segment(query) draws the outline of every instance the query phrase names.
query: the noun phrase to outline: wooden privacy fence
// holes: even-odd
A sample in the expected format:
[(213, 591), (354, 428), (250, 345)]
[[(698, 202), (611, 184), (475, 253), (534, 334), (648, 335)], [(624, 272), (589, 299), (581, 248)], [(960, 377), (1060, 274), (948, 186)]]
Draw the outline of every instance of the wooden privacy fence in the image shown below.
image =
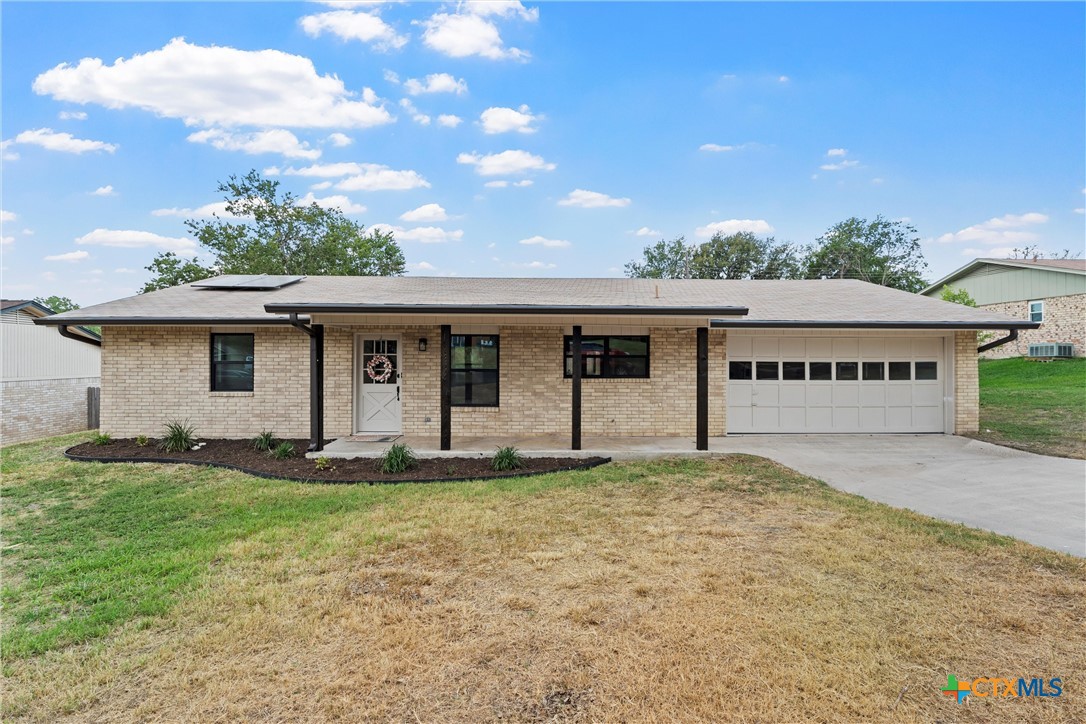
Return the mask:
[(90, 386), (87, 389), (87, 428), (93, 430), (99, 428), (100, 422), (100, 405), (101, 391), (100, 387)]

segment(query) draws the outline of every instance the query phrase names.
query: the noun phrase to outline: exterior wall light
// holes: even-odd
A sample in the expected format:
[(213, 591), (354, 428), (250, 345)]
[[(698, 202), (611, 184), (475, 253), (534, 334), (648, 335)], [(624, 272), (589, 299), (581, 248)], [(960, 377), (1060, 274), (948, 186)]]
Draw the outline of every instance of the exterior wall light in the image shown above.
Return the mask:
[(419, 338), (418, 343), (418, 348), (419, 352), (426, 352), (427, 350), (428, 343), (426, 338)]

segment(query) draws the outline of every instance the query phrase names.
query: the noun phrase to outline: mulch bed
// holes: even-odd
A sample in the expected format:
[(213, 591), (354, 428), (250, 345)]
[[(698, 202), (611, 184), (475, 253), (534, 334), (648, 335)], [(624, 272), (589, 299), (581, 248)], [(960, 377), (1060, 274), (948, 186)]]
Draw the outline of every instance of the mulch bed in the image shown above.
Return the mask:
[(455, 481), (491, 478), (519, 477), (569, 470), (586, 469), (610, 462), (610, 458), (523, 458), (524, 468), (510, 472), (498, 472), (491, 469), (489, 457), (467, 458), (452, 457), (419, 459), (413, 467), (401, 474), (385, 474), (378, 469), (376, 460), (371, 458), (329, 459), (330, 468), (317, 471), (315, 460), (304, 457), (309, 440), (289, 440), (295, 451), (292, 457), (280, 460), (253, 448), (250, 441), (214, 439), (199, 441), (206, 443), (202, 448), (181, 453), (166, 453), (157, 448), (157, 439), (142, 447), (134, 439), (117, 439), (102, 447), (89, 442), (73, 446), (64, 452), (67, 457), (75, 461), (180, 463), (213, 466), (239, 470), (259, 477), (309, 482), (349, 483), (420, 482)]

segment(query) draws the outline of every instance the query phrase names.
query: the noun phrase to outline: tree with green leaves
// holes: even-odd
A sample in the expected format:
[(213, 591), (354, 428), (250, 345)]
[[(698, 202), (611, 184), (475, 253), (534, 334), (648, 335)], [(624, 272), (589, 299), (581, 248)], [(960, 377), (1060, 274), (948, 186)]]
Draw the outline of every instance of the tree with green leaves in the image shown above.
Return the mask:
[(922, 253), (916, 229), (905, 221), (890, 221), (879, 215), (872, 221), (853, 217), (834, 225), (813, 244), (805, 249), (804, 269), (806, 278), (851, 278), (916, 293), (925, 288), (924, 274), (928, 267)]
[(74, 302), (70, 298), (54, 295), (46, 297), (36, 297), (34, 301), (50, 309), (58, 314), (65, 312), (79, 309), (80, 305)]
[(948, 285), (944, 285), (940, 293), (940, 298), (944, 301), (965, 305), (965, 306), (976, 307), (977, 303), (968, 292), (965, 288), (954, 288)]
[(322, 207), (315, 203), (303, 204), (290, 192), (280, 193), (279, 182), (264, 178), (255, 170), (242, 177), (233, 176), (217, 188), (224, 196), (228, 218), (188, 219), (185, 224), (211, 262), (207, 267), (194, 260), (184, 259), (171, 252), (159, 254), (148, 268), (155, 276), (143, 287), (145, 292), (220, 274), (368, 275), (377, 276), (402, 275), (405, 269), (404, 257), (392, 234), (372, 229), (367, 232), (362, 225), (348, 219), (340, 209)]
[(687, 244), (683, 236), (669, 241), (662, 240), (644, 249), (642, 260), (629, 262), (625, 267), (627, 276), (637, 278), (760, 279), (779, 279), (796, 278), (800, 273), (801, 267), (796, 248), (789, 244), (776, 242), (773, 238), (759, 238), (748, 231), (728, 235), (717, 233), (708, 241), (701, 244)]
[(696, 252), (696, 246), (686, 244), (684, 236), (680, 236), (670, 241), (662, 239), (655, 244), (644, 248), (642, 261), (631, 261), (624, 266), (627, 277), (659, 279), (681, 279), (692, 278), (694, 256)]

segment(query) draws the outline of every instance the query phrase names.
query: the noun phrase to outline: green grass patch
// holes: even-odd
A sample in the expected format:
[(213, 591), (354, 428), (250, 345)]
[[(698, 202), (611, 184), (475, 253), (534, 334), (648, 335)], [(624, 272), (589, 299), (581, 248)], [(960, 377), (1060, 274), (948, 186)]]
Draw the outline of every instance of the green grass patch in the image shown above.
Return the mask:
[(1086, 459), (1086, 358), (1042, 362), (1020, 358), (998, 360), (981, 360), (979, 364), (980, 378), (980, 439), (1044, 454)]

